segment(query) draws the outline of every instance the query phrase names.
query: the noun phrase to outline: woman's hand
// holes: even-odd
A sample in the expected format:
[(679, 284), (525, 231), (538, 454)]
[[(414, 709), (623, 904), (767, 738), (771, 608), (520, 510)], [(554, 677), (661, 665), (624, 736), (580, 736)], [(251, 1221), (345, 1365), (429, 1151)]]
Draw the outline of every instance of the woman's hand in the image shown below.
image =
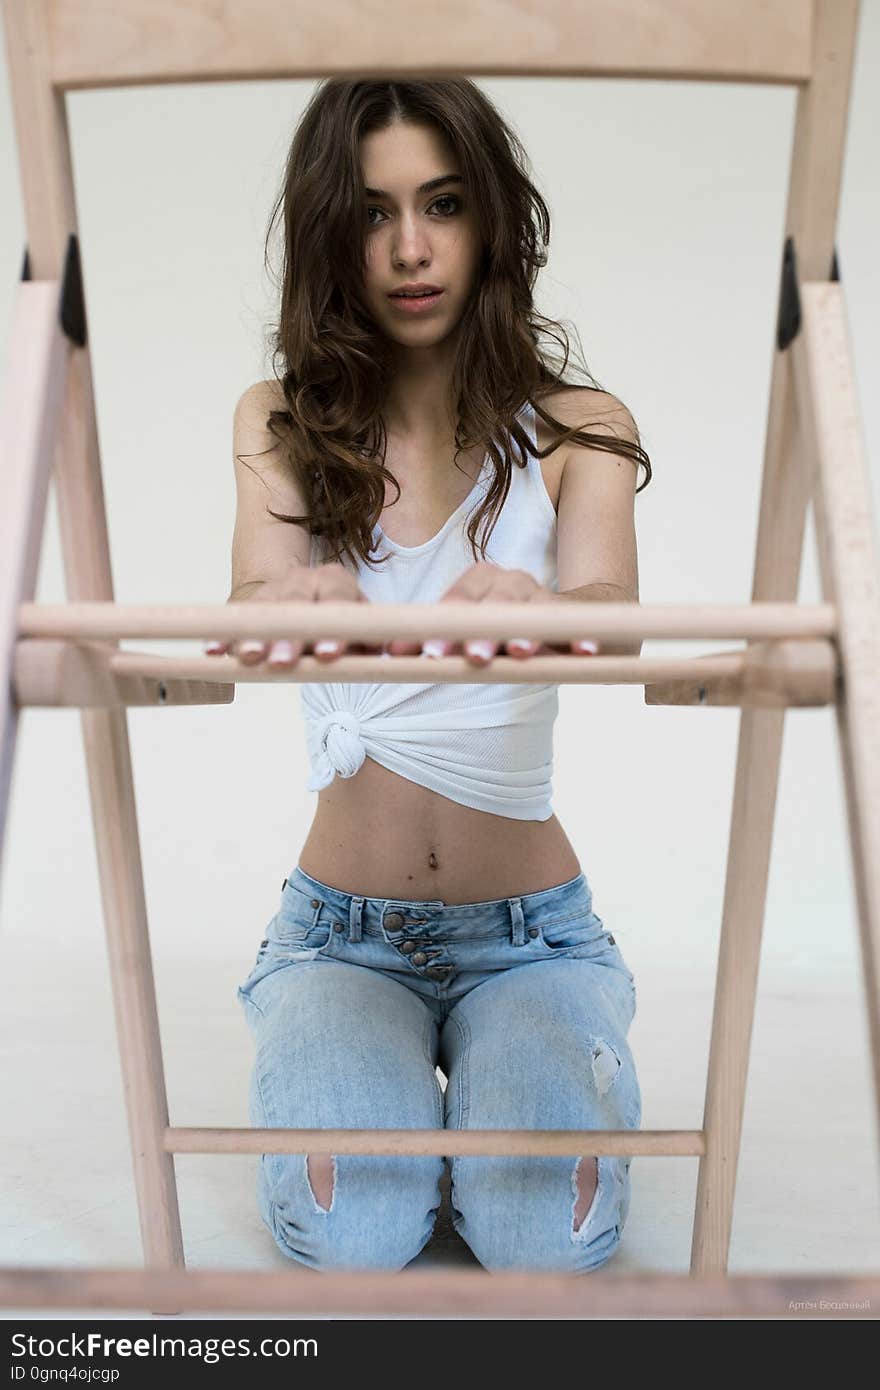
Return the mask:
[[(281, 579), (264, 581), (246, 600), (227, 600), (232, 601), (278, 602), (299, 600), (308, 602), (341, 601), (368, 602), (367, 596), (360, 590), (355, 576), (339, 562), (312, 567), (293, 564)], [(256, 665), (268, 657), (268, 668), (275, 670), (292, 669), (309, 643), (289, 639), (262, 640), (258, 639), (241, 639), (228, 642), (213, 641), (205, 645), (205, 653), (211, 655), (227, 653), (236, 657), (245, 665)], [(383, 646), (361, 643), (348, 643), (340, 639), (319, 639), (313, 645), (313, 653), (318, 660), (329, 661), (348, 650), (363, 654), (379, 654)]]
[[(462, 574), (443, 596), (439, 602), (535, 602), (560, 601), (560, 595), (540, 584), (527, 571), (502, 567), (489, 562), (477, 562)], [(476, 665), (484, 666), (490, 663), (501, 645), (512, 658), (524, 659), (530, 656), (570, 651), (576, 655), (596, 655), (599, 643), (592, 639), (576, 639), (566, 644), (547, 644), (524, 638), (513, 638), (503, 642), (486, 639), (470, 639), (463, 644), (443, 639), (427, 639), (424, 644), (406, 641), (391, 641), (386, 645), (391, 654), (406, 654), (419, 653), (431, 657), (460, 654), (463, 646), (465, 657)]]

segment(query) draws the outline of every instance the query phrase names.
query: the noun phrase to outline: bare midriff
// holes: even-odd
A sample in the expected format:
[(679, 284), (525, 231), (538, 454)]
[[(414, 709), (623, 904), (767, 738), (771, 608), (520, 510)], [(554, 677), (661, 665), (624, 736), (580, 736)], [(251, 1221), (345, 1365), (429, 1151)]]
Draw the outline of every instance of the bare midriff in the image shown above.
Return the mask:
[(581, 871), (577, 857), (556, 815), (544, 821), (520, 821), (460, 805), (389, 770), (367, 757), (354, 777), (335, 780), (320, 793), (317, 812), (299, 859), (299, 866), (312, 877), (342, 891), (372, 897), (443, 901), (448, 904), (478, 902), (536, 892), (568, 881)]

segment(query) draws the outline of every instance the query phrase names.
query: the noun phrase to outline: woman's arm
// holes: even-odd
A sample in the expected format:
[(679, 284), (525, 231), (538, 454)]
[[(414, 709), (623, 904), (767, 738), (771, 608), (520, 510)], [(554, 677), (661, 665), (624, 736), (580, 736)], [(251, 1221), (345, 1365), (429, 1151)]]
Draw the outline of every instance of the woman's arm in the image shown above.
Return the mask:
[(292, 563), (308, 567), (310, 558), (310, 536), (305, 526), (277, 520), (266, 508), (289, 515), (304, 515), (308, 508), (300, 486), (293, 476), (282, 446), (266, 425), (269, 412), (284, 405), (280, 387), (270, 380), (249, 386), (236, 404), (233, 422), (233, 450), (237, 503), (232, 545), (230, 598), (248, 598), (265, 580), (281, 578)]

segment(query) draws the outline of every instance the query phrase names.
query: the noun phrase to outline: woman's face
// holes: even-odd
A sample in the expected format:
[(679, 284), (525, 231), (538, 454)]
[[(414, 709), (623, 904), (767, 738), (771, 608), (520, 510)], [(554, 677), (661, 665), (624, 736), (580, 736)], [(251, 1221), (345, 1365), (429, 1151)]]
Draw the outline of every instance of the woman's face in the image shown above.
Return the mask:
[[(482, 247), (475, 217), (461, 179), (460, 167), (442, 136), (431, 127), (400, 122), (364, 137), (361, 143), (361, 163), (367, 208), (365, 292), (369, 306), (382, 330), (401, 346), (421, 347), (437, 345), (456, 327), (475, 287)], [(439, 287), (442, 293), (418, 312), (407, 311), (390, 293), (413, 281)], [(430, 182), (436, 185), (426, 191), (419, 187)]]

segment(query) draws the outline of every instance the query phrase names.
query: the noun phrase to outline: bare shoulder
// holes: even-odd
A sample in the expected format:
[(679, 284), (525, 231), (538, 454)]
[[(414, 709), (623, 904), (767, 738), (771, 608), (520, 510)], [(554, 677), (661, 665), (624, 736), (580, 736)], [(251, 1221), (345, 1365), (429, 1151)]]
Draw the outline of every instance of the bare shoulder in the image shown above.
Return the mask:
[(291, 463), (290, 452), (279, 435), (269, 427), (269, 416), (272, 411), (287, 410), (287, 405), (282, 388), (277, 381), (260, 381), (252, 384), (240, 396), (235, 406), (233, 426), (233, 451), (234, 465), (240, 496), (250, 496), (258, 486), (264, 500), (277, 509), (284, 509), (302, 514), (306, 507), (304, 495)]
[(254, 383), (245, 389), (236, 403), (234, 414), (236, 427), (252, 432), (263, 432), (268, 436), (272, 436), (268, 426), (269, 412), (287, 409), (287, 405), (280, 383), (275, 380), (262, 380)]
[[(635, 425), (622, 403), (609, 393), (592, 388), (575, 386), (554, 389), (539, 401), (542, 408), (567, 428), (580, 427), (594, 433), (616, 433), (619, 437), (634, 438)], [(566, 464), (573, 454), (598, 453), (570, 441), (556, 447), (560, 431), (547, 424), (536, 414), (535, 420), (537, 448), (543, 456), (540, 462), (545, 487), (555, 509), (558, 513)]]
[(548, 413), (556, 417), (567, 427), (580, 427), (592, 433), (607, 433), (639, 443), (638, 429), (631, 414), (625, 405), (613, 394), (595, 388), (573, 385), (565, 388), (559, 388), (544, 398), (543, 402)]
[(310, 563), (310, 535), (305, 525), (283, 521), (283, 515), (305, 516), (309, 509), (283, 443), (268, 427), (268, 416), (272, 410), (285, 408), (283, 392), (277, 382), (255, 382), (244, 391), (234, 407), (233, 454), (237, 502), (232, 549), (232, 591), (252, 580), (279, 577), (292, 562), (305, 566)]

